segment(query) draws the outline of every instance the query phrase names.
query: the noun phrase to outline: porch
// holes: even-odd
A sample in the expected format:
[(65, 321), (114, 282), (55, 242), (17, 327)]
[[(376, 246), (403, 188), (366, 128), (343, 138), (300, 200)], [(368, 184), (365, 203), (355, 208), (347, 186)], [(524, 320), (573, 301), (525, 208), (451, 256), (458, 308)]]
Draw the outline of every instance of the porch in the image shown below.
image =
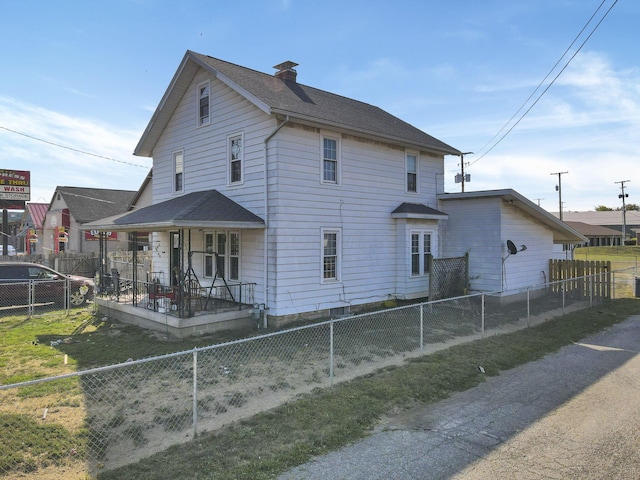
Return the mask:
[[(259, 319), (250, 320), (255, 302), (265, 305), (266, 288), (256, 293), (256, 285), (265, 279), (266, 260), (265, 247), (265, 222), (259, 217), (215, 190), (191, 193), (85, 225), (99, 233), (101, 266), (97, 286), (99, 294), (96, 300), (100, 311), (126, 322), (169, 333), (180, 337), (232, 328), (244, 328)], [(107, 264), (108, 244), (106, 232), (121, 231), (130, 232), (131, 271), (126, 274)], [(147, 248), (151, 256), (148, 262), (138, 262), (137, 257), (139, 250), (138, 240), (143, 234), (149, 239)], [(265, 307), (256, 309), (259, 315), (265, 311)]]
[(260, 308), (254, 308), (254, 296), (255, 284), (241, 283), (210, 287), (195, 287), (181, 291), (180, 287), (163, 285), (157, 282), (141, 282), (115, 276), (99, 283), (95, 302), (100, 313), (120, 321), (181, 338), (224, 330), (257, 327), (262, 319)]

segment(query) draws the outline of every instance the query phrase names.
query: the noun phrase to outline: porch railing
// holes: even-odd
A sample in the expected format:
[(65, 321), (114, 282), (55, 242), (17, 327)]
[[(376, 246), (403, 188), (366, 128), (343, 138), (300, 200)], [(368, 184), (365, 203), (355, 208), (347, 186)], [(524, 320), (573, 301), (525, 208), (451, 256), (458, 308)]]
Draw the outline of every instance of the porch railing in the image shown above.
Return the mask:
[(197, 313), (217, 313), (221, 311), (238, 310), (252, 308), (255, 301), (255, 283), (230, 283), (221, 285), (190, 287), (168, 286), (157, 282), (137, 281), (122, 277), (114, 273), (96, 282), (96, 288), (99, 296), (123, 304), (128, 304), (162, 313), (174, 314), (181, 317), (193, 315)]

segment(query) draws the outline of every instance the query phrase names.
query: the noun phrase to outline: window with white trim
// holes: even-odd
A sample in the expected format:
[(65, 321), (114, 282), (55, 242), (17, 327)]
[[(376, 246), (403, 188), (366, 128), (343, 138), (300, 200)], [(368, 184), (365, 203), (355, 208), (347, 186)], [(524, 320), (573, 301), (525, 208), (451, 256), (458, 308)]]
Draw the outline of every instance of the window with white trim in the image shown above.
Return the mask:
[(205, 278), (212, 278), (216, 275), (218, 279), (237, 281), (240, 279), (240, 232), (236, 231), (217, 231), (214, 233), (204, 233), (204, 244), (205, 248), (204, 261), (204, 270), (203, 274)]
[(184, 189), (184, 151), (178, 151), (173, 153), (173, 192), (182, 192)]
[(198, 105), (198, 126), (208, 125), (210, 122), (210, 84), (208, 81), (198, 85), (197, 89), (198, 95), (197, 103)]
[(417, 192), (418, 178), (418, 172), (417, 168), (418, 164), (418, 158), (416, 154), (410, 153), (406, 153), (406, 170), (407, 184), (406, 186), (407, 192)]
[(229, 171), (229, 184), (238, 184), (243, 182), (243, 141), (242, 134), (228, 137), (228, 147), (229, 163), (228, 167)]
[(328, 136), (322, 136), (322, 183), (331, 183), (335, 184), (339, 183), (339, 168), (340, 146), (339, 138)]
[(429, 262), (432, 251), (432, 232), (428, 231), (412, 231), (410, 235), (410, 254), (411, 276), (429, 275)]
[(330, 281), (335, 281), (340, 279), (341, 248), (340, 230), (336, 229), (322, 229), (322, 275), (321, 277), (323, 282)]

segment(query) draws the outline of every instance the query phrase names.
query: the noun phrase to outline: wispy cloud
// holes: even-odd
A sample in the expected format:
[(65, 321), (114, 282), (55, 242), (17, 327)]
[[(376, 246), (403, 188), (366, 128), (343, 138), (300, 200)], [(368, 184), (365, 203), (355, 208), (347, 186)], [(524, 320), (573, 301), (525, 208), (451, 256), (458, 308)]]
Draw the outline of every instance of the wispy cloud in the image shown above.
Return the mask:
[[(61, 185), (84, 186), (100, 188), (137, 189), (151, 165), (150, 159), (133, 157), (132, 153), (141, 132), (127, 131), (113, 125), (101, 124), (82, 118), (73, 117), (5, 97), (0, 97), (0, 126), (5, 128), (0, 129), (0, 157), (5, 168), (31, 171), (33, 201), (44, 198), (48, 201), (56, 186)], [(100, 158), (93, 155), (108, 157), (117, 161)], [(62, 148), (53, 144), (61, 145), (70, 148)], [(128, 163), (142, 166), (137, 167)]]

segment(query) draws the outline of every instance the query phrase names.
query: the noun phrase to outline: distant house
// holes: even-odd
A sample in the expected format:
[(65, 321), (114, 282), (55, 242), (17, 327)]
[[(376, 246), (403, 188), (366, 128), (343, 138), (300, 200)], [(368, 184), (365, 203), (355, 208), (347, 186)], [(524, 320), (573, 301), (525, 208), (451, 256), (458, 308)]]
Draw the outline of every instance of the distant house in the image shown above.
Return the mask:
[(582, 222), (574, 221), (564, 221), (570, 226), (588, 239), (588, 246), (605, 246), (620, 245), (621, 237), (621, 231), (599, 225), (593, 225)]
[[(47, 255), (64, 251), (75, 252), (99, 252), (99, 232), (90, 228), (85, 228), (84, 225), (101, 218), (125, 212), (135, 195), (136, 191), (86, 188), (62, 186), (57, 186), (45, 216), (40, 253)], [(129, 245), (127, 233), (114, 232), (105, 232), (109, 245), (109, 250), (129, 250)]]
[[(184, 278), (194, 278), (207, 290), (226, 283), (241, 287), (243, 302), (258, 305), (273, 320), (285, 322), (301, 317), (339, 314), (392, 299), (414, 299), (429, 296), (429, 259), (470, 253), (472, 288), (492, 290), (543, 281), (554, 242), (582, 242), (585, 238), (514, 191), (444, 195), (444, 157), (459, 156), (462, 152), (375, 106), (298, 83), (294, 62), (279, 63), (273, 76), (188, 50), (133, 153), (153, 158), (152, 204), (112, 219), (92, 223), (96, 229), (126, 232), (151, 231), (155, 276), (175, 285)], [(205, 331), (196, 319), (171, 320), (176, 330)], [(505, 240), (527, 245), (528, 251), (508, 257)], [(214, 316), (204, 321), (218, 322)]]
[[(618, 238), (611, 239), (610, 245), (622, 245), (622, 236), (623, 226), (626, 221), (626, 238), (635, 237), (634, 230), (640, 228), (640, 211), (626, 211), (624, 215), (622, 211), (595, 211), (579, 212), (563, 211), (563, 220), (566, 222), (581, 222), (590, 225), (605, 227), (618, 231)], [(553, 213), (554, 216), (559, 216), (559, 213)]]
[(19, 238), (20, 245), (16, 248), (21, 251), (27, 254), (32, 254), (41, 253), (39, 247), (42, 243), (43, 233), (43, 227), (49, 204), (43, 203), (27, 203), (21, 220)]

